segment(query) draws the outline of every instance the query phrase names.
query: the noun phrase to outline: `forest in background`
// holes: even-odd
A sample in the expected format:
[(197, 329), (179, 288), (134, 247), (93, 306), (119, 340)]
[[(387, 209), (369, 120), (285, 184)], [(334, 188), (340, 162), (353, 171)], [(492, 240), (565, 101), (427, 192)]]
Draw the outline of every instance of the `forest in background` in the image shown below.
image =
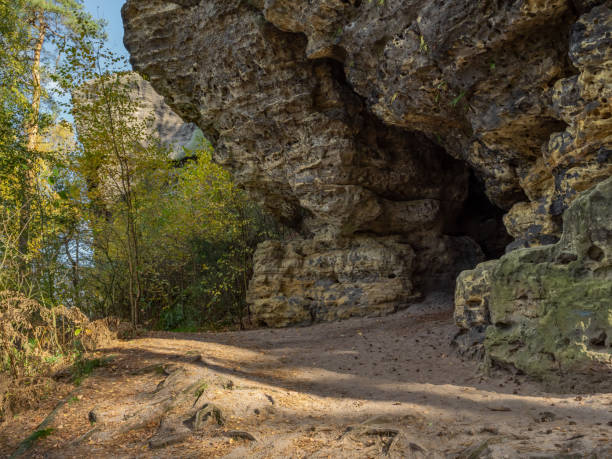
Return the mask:
[(70, 317), (80, 311), (91, 320), (111, 316), (131, 322), (131, 327), (187, 331), (241, 326), (248, 314), (245, 297), (256, 244), (279, 233), (272, 220), (233, 183), (230, 175), (212, 161), (212, 147), (203, 137), (180, 163), (169, 159), (169, 150), (152, 132), (150, 119), (135, 116), (140, 107), (130, 91), (128, 65), (105, 48), (104, 24), (85, 12), (80, 0), (0, 0), (0, 221), (0, 370), (15, 378), (42, 374), (59, 361), (71, 361), (81, 356), (83, 330)]

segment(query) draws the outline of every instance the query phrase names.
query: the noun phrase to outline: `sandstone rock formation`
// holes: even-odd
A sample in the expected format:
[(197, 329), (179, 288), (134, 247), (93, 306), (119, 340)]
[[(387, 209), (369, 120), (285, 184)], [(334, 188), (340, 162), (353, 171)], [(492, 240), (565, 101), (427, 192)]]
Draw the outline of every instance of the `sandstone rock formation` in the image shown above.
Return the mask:
[(460, 330), (454, 340), (463, 354), (474, 355), (481, 357), (485, 354), (483, 343), (487, 327), (491, 324), (490, 314), (491, 275), (499, 260), (491, 260), (478, 265), (472, 270), (465, 270), (458, 276), (455, 293), (455, 309), (454, 313), (455, 321)]
[[(169, 151), (171, 160), (180, 160), (185, 157), (186, 151), (193, 150), (198, 139), (202, 139), (202, 133), (195, 124), (186, 122), (166, 104), (163, 98), (153, 88), (150, 83), (134, 72), (119, 75), (119, 81), (124, 87), (137, 110), (133, 114), (134, 120), (145, 124), (149, 131), (147, 134), (160, 141)], [(92, 80), (82, 88), (74, 93), (77, 100), (94, 96), (97, 80)], [(95, 90), (90, 92), (90, 87)]]
[(466, 350), (474, 351), (483, 340), (487, 355), (496, 363), (516, 368), (532, 375), (547, 379), (562, 377), (565, 385), (571, 387), (577, 376), (586, 375), (590, 381), (600, 381), (612, 389), (612, 178), (609, 178), (575, 200), (563, 216), (563, 235), (557, 244), (513, 251), (498, 260), (484, 263), (460, 275), (456, 295), (456, 321), (464, 332), (457, 342)]
[(134, 72), (124, 76), (125, 84), (129, 86), (130, 95), (137, 103), (138, 110), (134, 115), (137, 120), (143, 121), (149, 118), (151, 133), (169, 150), (171, 159), (176, 160), (183, 159), (186, 154), (185, 149), (193, 149), (194, 140), (201, 134), (196, 125), (184, 121), (165, 103), (163, 98), (154, 90), (151, 84)]
[(256, 322), (277, 326), (369, 314), (383, 314), (406, 305), (427, 288), (440, 287), (480, 261), (501, 256), (500, 247), (511, 241), (503, 225), (515, 240), (511, 248), (556, 242), (561, 234), (561, 214), (578, 195), (612, 174), (610, 103), (611, 9), (605, 1), (523, 0), (505, 2), (425, 0), (319, 0), (304, 2), (289, 0), (128, 0), (123, 10), (127, 44), (135, 70), (148, 76), (153, 87), (182, 118), (198, 125), (216, 147), (216, 160), (230, 169), (238, 182), (300, 236), (292, 241), (264, 243), (257, 251), (249, 298)]

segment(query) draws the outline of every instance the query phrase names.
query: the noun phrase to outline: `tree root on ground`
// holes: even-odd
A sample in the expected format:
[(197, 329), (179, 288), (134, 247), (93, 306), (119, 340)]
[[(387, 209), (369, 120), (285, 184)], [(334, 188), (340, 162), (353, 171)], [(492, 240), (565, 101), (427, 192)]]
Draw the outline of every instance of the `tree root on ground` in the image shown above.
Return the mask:
[(35, 444), (38, 439), (43, 438), (51, 433), (53, 430), (50, 426), (54, 421), (61, 409), (74, 398), (81, 388), (77, 388), (56, 404), (54, 408), (38, 426), (34, 432), (21, 442), (10, 457), (12, 459), (22, 457)]
[[(97, 407), (90, 411), (89, 420), (96, 425), (89, 431), (72, 442), (73, 447), (85, 441), (105, 443), (129, 432), (158, 424), (157, 432), (147, 441), (151, 449), (157, 449), (185, 441), (194, 434), (209, 430), (212, 436), (222, 436), (254, 442), (256, 438), (248, 432), (237, 430), (222, 430), (230, 413), (248, 414), (264, 413), (272, 409), (271, 397), (249, 390), (236, 388), (231, 380), (222, 379), (200, 366), (189, 364), (198, 362), (202, 359), (188, 355), (184, 364), (153, 365), (131, 372), (135, 374), (157, 372), (166, 375), (154, 391), (134, 396), (136, 403), (129, 408), (119, 411), (112, 409), (105, 411)], [(227, 393), (228, 407), (221, 407), (207, 399), (206, 395), (211, 389)]]

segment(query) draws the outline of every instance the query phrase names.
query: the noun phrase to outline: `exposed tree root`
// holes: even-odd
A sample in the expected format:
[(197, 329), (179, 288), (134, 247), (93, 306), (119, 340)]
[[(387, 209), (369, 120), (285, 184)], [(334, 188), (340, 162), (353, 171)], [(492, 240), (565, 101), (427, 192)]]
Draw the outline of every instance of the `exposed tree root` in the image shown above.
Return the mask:
[[(572, 455), (579, 457), (609, 457), (609, 394), (601, 394), (566, 397), (539, 392), (542, 388), (520, 377), (479, 381), (475, 365), (450, 354), (449, 338), (454, 330), (443, 323), (430, 322), (427, 329), (407, 312), (392, 318), (352, 321), (300, 330), (262, 330), (235, 334), (162, 336), (118, 343), (116, 361), (96, 372), (81, 389), (78, 403), (66, 404), (49, 428), (56, 429), (49, 438), (41, 439), (22, 457), (167, 457), (280, 458), (298, 456), (317, 458), (357, 458), (496, 457)], [(22, 439), (29, 433), (18, 429), (20, 420), (11, 418), (0, 433), (5, 450), (12, 438)], [(405, 339), (411, 339), (412, 346), (404, 346)]]
[(53, 423), (58, 414), (65, 405), (76, 396), (80, 388), (77, 388), (56, 404), (54, 408), (47, 416), (37, 427), (34, 432), (21, 442), (10, 457), (10, 459), (13, 459), (21, 457), (35, 444), (38, 439), (43, 438), (53, 431), (49, 426)]

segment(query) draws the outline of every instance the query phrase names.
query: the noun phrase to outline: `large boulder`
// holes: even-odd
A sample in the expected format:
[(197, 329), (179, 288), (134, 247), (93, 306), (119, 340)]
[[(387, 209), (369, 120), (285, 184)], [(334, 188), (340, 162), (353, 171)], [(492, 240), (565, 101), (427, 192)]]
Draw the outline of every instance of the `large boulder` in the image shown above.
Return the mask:
[(255, 257), (255, 272), (249, 291), (249, 302), (253, 305), (258, 323), (270, 326), (285, 326), (289, 324), (307, 324), (317, 321), (326, 321), (360, 315), (365, 311), (372, 315), (383, 315), (408, 305), (414, 294), (412, 279), (415, 254), (411, 246), (392, 239), (352, 238), (332, 243), (328, 241), (298, 240), (285, 244), (275, 241), (266, 242), (260, 246)]
[(496, 261), (481, 264), (475, 270), (462, 273), (458, 280), (456, 319), (465, 337), (458, 341), (469, 351), (477, 350), (483, 341), (468, 342), (467, 338), (486, 328), (486, 334), (482, 335), (487, 356), (494, 363), (515, 368), (535, 377), (558, 383), (569, 388), (577, 385), (584, 389), (584, 382), (600, 383), (607, 388), (612, 387), (612, 177), (575, 199), (563, 216), (563, 236), (557, 244), (513, 251)]

